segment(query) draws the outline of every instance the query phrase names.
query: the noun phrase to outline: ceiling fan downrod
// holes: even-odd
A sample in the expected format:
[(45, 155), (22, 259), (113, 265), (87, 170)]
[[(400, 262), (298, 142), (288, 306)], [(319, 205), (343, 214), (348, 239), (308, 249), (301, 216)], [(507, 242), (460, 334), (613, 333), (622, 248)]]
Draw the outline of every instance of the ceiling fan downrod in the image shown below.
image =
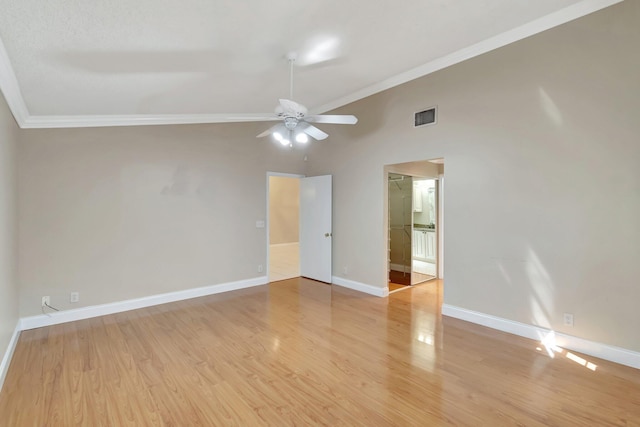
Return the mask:
[(289, 61), (290, 69), (290, 88), (289, 99), (293, 100), (294, 99), (293, 95), (294, 85), (294, 64), (297, 58), (297, 53), (293, 52), (290, 52), (287, 56), (287, 60)]

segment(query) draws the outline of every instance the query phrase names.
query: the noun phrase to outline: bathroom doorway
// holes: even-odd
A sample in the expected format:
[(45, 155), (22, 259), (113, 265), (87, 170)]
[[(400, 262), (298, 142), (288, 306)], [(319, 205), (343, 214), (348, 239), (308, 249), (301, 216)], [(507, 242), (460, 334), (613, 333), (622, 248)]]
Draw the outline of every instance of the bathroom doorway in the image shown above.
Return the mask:
[(437, 203), (438, 197), (438, 180), (429, 178), (425, 179), (417, 179), (413, 180), (412, 254), (412, 266), (411, 271), (412, 275), (411, 284), (413, 285), (431, 280), (437, 278), (437, 255), (438, 241), (437, 237), (438, 209)]
[(444, 167), (442, 158), (436, 160), (413, 162), (385, 166), (387, 185), (386, 209), (388, 240), (387, 268), (389, 292), (394, 292), (436, 279), (442, 278), (442, 268), (443, 238), (442, 227)]

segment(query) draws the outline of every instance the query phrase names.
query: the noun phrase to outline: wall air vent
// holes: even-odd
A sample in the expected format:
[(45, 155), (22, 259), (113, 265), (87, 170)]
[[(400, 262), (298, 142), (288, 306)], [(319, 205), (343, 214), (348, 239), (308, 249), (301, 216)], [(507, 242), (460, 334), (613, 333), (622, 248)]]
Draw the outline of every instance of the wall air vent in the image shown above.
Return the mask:
[(436, 124), (436, 113), (437, 107), (432, 107), (424, 111), (416, 112), (414, 115), (414, 127), (418, 127), (427, 125)]

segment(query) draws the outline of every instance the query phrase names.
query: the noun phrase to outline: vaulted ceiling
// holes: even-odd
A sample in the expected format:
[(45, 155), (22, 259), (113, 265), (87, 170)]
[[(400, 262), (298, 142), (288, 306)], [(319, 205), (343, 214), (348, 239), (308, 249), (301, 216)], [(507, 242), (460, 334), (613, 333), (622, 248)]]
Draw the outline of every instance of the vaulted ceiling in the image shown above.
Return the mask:
[(233, 121), (234, 113), (272, 112), (279, 98), (289, 96), (289, 68), (285, 56), (292, 51), (297, 52), (294, 98), (316, 112), (327, 111), (614, 4), (621, 0), (353, 0), (269, 0), (114, 0), (92, 1), (62, 0), (0, 0), (0, 87), (19, 124), (24, 128)]

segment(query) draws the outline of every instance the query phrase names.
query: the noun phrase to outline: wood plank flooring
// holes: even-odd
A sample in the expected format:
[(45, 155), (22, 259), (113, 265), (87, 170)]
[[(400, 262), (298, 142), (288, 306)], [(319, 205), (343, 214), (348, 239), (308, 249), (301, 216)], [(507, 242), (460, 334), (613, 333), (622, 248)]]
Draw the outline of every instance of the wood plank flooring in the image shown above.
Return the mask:
[(389, 277), (388, 281), (397, 285), (403, 285), (407, 286), (411, 285), (411, 277), (412, 277), (411, 273), (404, 273), (400, 271), (390, 270), (389, 273)]
[(552, 360), (538, 343), (440, 315), (443, 288), (438, 280), (390, 295), (387, 300), (303, 279), (293, 279), (264, 286), (22, 332), (0, 398), (0, 426), (268, 426), (437, 426), (441, 425), (498, 426), (640, 426), (640, 374), (637, 370), (581, 355), (594, 371), (558, 352)]
[(410, 285), (400, 284), (389, 282), (388, 284), (388, 288), (389, 292), (394, 292), (401, 289), (407, 289), (411, 286)]

